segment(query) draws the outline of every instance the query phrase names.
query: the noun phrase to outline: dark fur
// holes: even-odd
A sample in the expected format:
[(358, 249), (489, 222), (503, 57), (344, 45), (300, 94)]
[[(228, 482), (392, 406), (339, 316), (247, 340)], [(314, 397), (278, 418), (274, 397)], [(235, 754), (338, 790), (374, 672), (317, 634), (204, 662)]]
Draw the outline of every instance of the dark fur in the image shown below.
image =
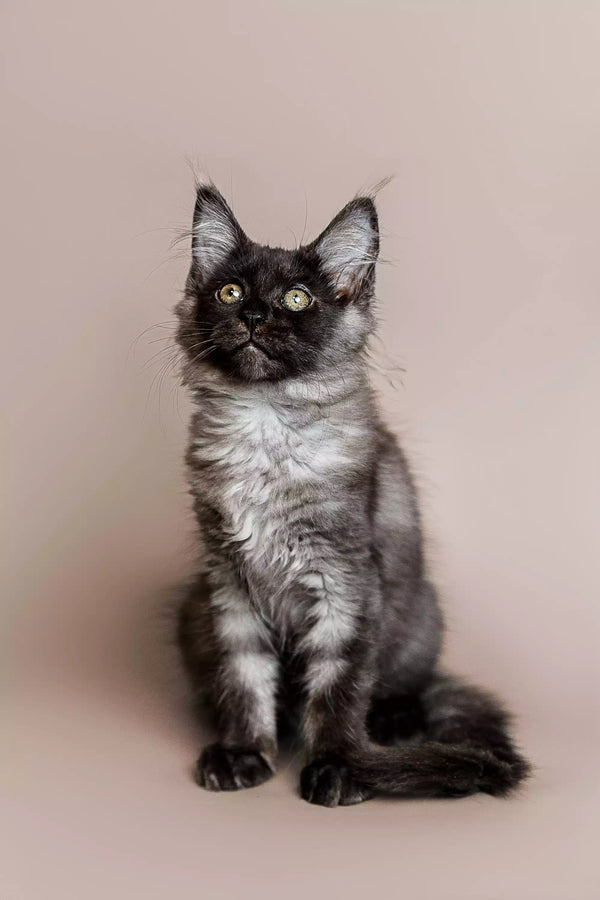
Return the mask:
[[(480, 791), (504, 796), (527, 776), (528, 765), (508, 737), (508, 716), (493, 696), (438, 673), (442, 621), (434, 589), (427, 578), (416, 497), (408, 467), (395, 439), (381, 423), (367, 377), (364, 348), (373, 327), (374, 270), (379, 246), (376, 210), (371, 198), (358, 198), (343, 209), (318, 239), (294, 251), (258, 246), (246, 237), (223, 198), (212, 185), (199, 187), (192, 231), (193, 258), (184, 298), (178, 306), (180, 344), (186, 352), (185, 377), (196, 403), (187, 458), (195, 509), (206, 552), (202, 574), (192, 584), (180, 612), (178, 640), (194, 691), (213, 713), (220, 740), (202, 753), (196, 770), (198, 783), (211, 790), (231, 790), (260, 784), (272, 775), (276, 762), (278, 720), (299, 721), (308, 756), (299, 787), (305, 800), (331, 807), (359, 802), (379, 791), (418, 797), (457, 797)], [(299, 285), (314, 299), (302, 312), (290, 312), (281, 305), (284, 293)], [(217, 298), (221, 286), (235, 282), (244, 290), (241, 302), (227, 306)]]

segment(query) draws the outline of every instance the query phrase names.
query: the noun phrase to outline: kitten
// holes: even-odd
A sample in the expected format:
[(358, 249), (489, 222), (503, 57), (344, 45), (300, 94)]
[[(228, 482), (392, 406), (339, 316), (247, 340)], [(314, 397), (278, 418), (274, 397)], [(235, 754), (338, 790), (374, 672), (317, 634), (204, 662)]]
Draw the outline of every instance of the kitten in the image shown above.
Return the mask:
[(525, 778), (530, 768), (508, 737), (508, 715), (491, 695), (441, 674), (437, 668), (443, 621), (424, 563), (419, 513), (413, 483), (401, 448), (381, 421), (367, 375), (364, 347), (374, 329), (373, 294), (379, 239), (376, 209), (369, 196), (352, 199), (315, 241), (293, 251), (257, 245), (247, 237), (220, 193), (211, 185), (198, 188), (192, 230), (192, 261), (185, 292), (176, 310), (179, 320), (178, 340), (185, 353), (184, 378), (195, 402), (187, 461), (195, 511), (206, 552), (205, 568), (189, 588), (180, 610), (178, 639), (196, 696), (213, 710), (219, 741), (204, 750), (196, 766), (196, 782), (210, 790), (232, 790), (259, 785), (275, 772), (278, 729), (285, 720), (298, 722), (308, 756), (299, 787), (304, 800), (328, 807), (365, 801), (378, 791), (416, 797), (459, 797), (479, 791), (504, 796)]

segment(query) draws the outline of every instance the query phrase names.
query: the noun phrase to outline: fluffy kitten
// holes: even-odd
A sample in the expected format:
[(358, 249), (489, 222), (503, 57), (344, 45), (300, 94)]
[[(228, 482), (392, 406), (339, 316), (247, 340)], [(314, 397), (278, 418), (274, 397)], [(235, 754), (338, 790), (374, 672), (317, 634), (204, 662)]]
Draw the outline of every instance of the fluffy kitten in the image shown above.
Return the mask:
[(185, 378), (195, 403), (187, 460), (194, 506), (206, 552), (206, 566), (188, 590), (179, 614), (179, 643), (196, 695), (213, 710), (219, 741), (203, 751), (196, 768), (197, 783), (210, 790), (232, 790), (259, 785), (275, 772), (278, 728), (284, 720), (298, 722), (308, 757), (299, 785), (303, 799), (326, 806), (355, 804), (379, 791), (417, 797), (457, 797), (480, 791), (504, 796), (527, 775), (528, 765), (515, 749), (507, 731), (507, 714), (491, 695), (441, 674), (437, 668), (443, 624), (435, 593), (426, 572), (416, 494), (402, 450), (381, 421), (368, 379), (363, 348), (374, 327), (373, 292), (379, 241), (376, 209), (370, 197), (354, 198), (315, 241), (293, 251), (257, 245), (246, 236), (222, 196), (213, 185), (198, 188), (192, 231), (192, 262), (184, 296), (178, 306), (178, 340), (185, 353)]

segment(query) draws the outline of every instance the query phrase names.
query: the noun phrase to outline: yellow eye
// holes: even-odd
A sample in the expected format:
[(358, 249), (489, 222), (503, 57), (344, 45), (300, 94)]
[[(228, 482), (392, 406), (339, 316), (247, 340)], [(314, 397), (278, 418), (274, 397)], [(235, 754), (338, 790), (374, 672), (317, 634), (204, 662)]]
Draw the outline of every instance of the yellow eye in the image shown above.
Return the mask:
[(311, 305), (312, 300), (308, 293), (302, 289), (298, 288), (294, 288), (286, 293), (282, 299), (282, 303), (285, 308), (291, 311), (300, 311), (305, 309)]
[(231, 283), (226, 285), (217, 291), (216, 297), (222, 302), (228, 304), (233, 304), (241, 301), (243, 294), (243, 289), (237, 284)]

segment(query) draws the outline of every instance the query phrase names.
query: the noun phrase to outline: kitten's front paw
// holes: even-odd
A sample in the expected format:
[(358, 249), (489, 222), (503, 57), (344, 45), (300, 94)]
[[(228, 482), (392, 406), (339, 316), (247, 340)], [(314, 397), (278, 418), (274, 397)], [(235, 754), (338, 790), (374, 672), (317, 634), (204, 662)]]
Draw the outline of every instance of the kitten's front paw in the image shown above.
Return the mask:
[(208, 790), (215, 791), (232, 791), (257, 786), (268, 780), (275, 773), (266, 760), (258, 751), (244, 748), (226, 748), (218, 744), (214, 744), (204, 749), (195, 767), (194, 778), (197, 784)]
[(348, 765), (332, 758), (322, 758), (311, 763), (302, 770), (300, 788), (302, 798), (311, 803), (331, 807), (342, 805), (353, 805), (364, 801), (373, 796), (373, 790), (359, 782)]

